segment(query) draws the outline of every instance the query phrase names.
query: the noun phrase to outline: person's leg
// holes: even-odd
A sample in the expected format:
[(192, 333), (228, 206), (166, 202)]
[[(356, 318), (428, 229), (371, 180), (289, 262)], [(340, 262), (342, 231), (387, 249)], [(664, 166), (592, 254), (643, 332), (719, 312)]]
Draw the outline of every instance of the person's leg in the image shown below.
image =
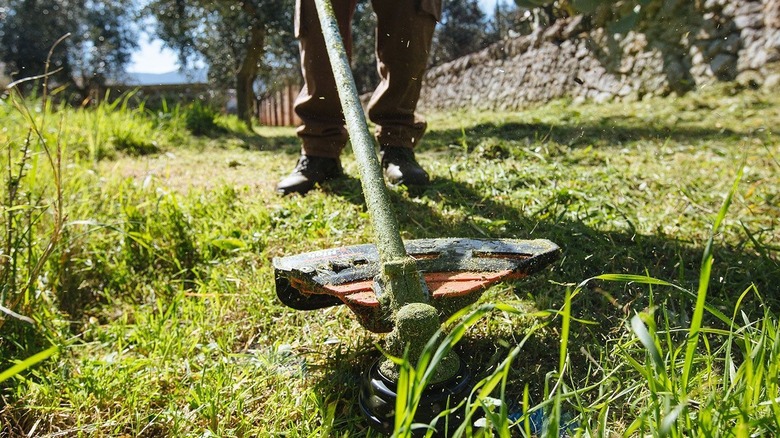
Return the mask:
[(377, 66), (381, 81), (368, 106), (369, 118), (377, 125), (376, 136), (379, 143), (386, 175), (390, 183), (417, 184), (428, 184), (428, 175), (415, 161), (413, 149), (425, 131), (426, 123), (415, 111), (419, 99), (423, 76), (427, 66), (434, 29), (441, 10), (441, 0), (399, 0), (391, 2), (380, 0), (374, 0), (372, 4), (377, 17)]
[[(341, 107), (315, 5), (313, 0), (296, 0), (295, 32), (299, 42), (302, 74), (304, 79), (304, 84), (295, 102), (295, 111), (302, 121), (302, 125), (298, 127), (297, 133), (302, 143), (302, 155), (293, 172), (281, 181), (277, 186), (277, 191), (283, 194), (294, 193), (307, 193), (315, 184), (343, 175), (339, 157), (348, 139)], [(357, 0), (333, 0), (332, 2), (347, 53), (351, 53), (351, 35), (350, 24)]]
[[(305, 84), (295, 102), (295, 111), (304, 123), (298, 128), (298, 135), (302, 138), (304, 154), (337, 158), (347, 142), (347, 136), (341, 105), (326, 48), (315, 5), (313, 0), (297, 0), (296, 19), (296, 35), (299, 40), (301, 59), (301, 68)], [(357, 0), (332, 0), (333, 6), (347, 53), (351, 57), (351, 23)]]

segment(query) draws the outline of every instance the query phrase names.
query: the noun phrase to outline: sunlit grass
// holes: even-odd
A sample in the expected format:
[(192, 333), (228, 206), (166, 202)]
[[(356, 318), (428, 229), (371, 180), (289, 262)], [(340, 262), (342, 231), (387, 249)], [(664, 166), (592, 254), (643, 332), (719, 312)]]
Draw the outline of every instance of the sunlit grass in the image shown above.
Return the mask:
[[(492, 288), (459, 319), (446, 324), (448, 344), (470, 364), (478, 384), (466, 409), (492, 427), (480, 431), (469, 421), (459, 433), (493, 436), (554, 435), (561, 429), (592, 435), (770, 435), (779, 433), (777, 300), (780, 202), (780, 145), (774, 126), (780, 126), (780, 101), (772, 94), (723, 88), (673, 99), (599, 105), (558, 102), (518, 113), (433, 115), (418, 154), (434, 181), (425, 191), (394, 189), (391, 194), (405, 238), (456, 237), (550, 238), (564, 249), (561, 259), (542, 275)], [(63, 153), (63, 233), (27, 297), (29, 305), (14, 308), (33, 324), (4, 313), (0, 344), (1, 425), (9, 435), (132, 436), (372, 435), (358, 412), (357, 389), (361, 373), (376, 359), (382, 338), (363, 331), (345, 307), (302, 313), (283, 307), (275, 298), (271, 257), (371, 241), (374, 237), (363, 203), (353, 155), (344, 154), (347, 178), (329, 183), (305, 197), (277, 197), (273, 185), (293, 167), (300, 149), (293, 129), (261, 127), (250, 133), (236, 118), (214, 115), (221, 132), (194, 137), (186, 128), (183, 106), (157, 112), (125, 106), (123, 99), (91, 109), (52, 108), (26, 102), (46, 144), (59, 144)], [(40, 254), (55, 221), (56, 186), (40, 144), (22, 159), (32, 120), (7, 101), (0, 101), (2, 160), (3, 236), (8, 236), (8, 214), (19, 211), (33, 212), (34, 224), (13, 247), (18, 254)], [(412, 399), (426, 372), (406, 364)], [(7, 203), (13, 175), (21, 176), (18, 203)], [(399, 425), (408, 429), (413, 421), (400, 415)], [(3, 290), (4, 307), (13, 291)]]

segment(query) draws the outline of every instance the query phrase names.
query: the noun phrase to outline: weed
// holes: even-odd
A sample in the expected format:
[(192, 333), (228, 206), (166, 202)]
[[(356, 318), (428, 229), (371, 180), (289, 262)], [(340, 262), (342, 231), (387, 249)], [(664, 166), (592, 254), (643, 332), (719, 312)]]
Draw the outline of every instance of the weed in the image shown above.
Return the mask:
[(185, 126), (193, 135), (200, 136), (205, 136), (223, 133), (227, 130), (216, 123), (217, 113), (214, 109), (199, 101), (195, 101), (186, 108), (185, 113)]
[[(41, 291), (39, 284), (46, 284), (46, 265), (60, 243), (65, 221), (62, 170), (62, 147), (59, 140), (49, 143), (43, 133), (48, 130), (46, 117), (51, 103), (46, 99), (48, 68), (48, 59), (44, 78), (44, 96), (41, 104), (44, 109), (41, 115), (35, 115), (14, 88), (18, 83), (11, 84), (12, 89), (10, 99), (17, 112), (27, 121), (29, 127), (20, 144), (8, 141), (4, 146), (3, 214), (0, 229), (3, 239), (0, 249), (0, 331), (12, 320), (8, 332), (16, 335), (10, 339), (0, 338), (0, 352), (9, 352), (0, 356), (0, 370), (9, 365), (8, 357), (28, 356), (28, 349), (40, 350), (46, 342), (39, 338), (40, 334), (48, 335), (46, 328), (52, 328), (51, 321), (47, 321), (52, 313), (48, 307), (46, 291)], [(0, 381), (6, 380), (53, 355), (59, 349), (56, 345), (18, 361), (0, 374)], [(46, 191), (54, 192), (46, 197)]]

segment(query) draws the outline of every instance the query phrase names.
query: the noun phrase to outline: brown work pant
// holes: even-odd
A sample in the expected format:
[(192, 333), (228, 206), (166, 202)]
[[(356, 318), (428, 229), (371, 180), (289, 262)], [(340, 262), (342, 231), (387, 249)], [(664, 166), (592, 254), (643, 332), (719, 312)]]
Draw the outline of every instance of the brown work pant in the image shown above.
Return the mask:
[[(380, 147), (402, 147), (413, 148), (425, 131), (426, 123), (415, 111), (430, 50), (435, 24), (441, 13), (441, 0), (371, 0), (377, 19), (376, 46), (377, 66), (381, 81), (368, 104), (368, 118), (377, 125), (375, 134)], [(296, 132), (302, 140), (303, 154), (337, 158), (345, 146), (347, 137), (341, 105), (313, 0), (296, 0), (295, 31), (299, 40), (301, 56), (301, 67), (305, 83), (295, 103), (295, 111), (303, 122)], [(350, 25), (357, 0), (331, 0), (348, 56), (351, 56), (352, 37)]]

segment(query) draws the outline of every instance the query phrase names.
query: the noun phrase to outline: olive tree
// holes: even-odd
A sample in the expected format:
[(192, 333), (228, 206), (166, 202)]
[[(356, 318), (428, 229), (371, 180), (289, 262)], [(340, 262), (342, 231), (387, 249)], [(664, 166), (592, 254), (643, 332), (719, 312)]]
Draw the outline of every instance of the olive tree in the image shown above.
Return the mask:
[[(104, 85), (109, 79), (120, 77), (137, 46), (137, 34), (133, 17), (133, 3), (116, 0), (97, 2), (82, 0), (7, 0), (0, 3), (0, 60), (6, 65), (6, 73), (15, 80), (38, 76), (44, 73), (48, 58), (52, 82), (73, 87), (85, 98), (91, 88)], [(61, 43), (52, 50), (53, 46), (59, 39)], [(31, 88), (33, 83), (28, 83), (26, 88)]]
[(177, 51), (182, 65), (187, 66), (199, 61), (205, 62), (209, 68), (209, 79), (216, 83), (232, 83), (236, 91), (238, 115), (249, 127), (252, 123), (255, 88), (258, 77), (263, 76), (267, 79), (273, 77), (268, 74), (275, 67), (289, 72), (296, 56), (292, 34), (293, 0), (263, 0), (225, 1), (203, 0), (186, 1), (182, 0), (152, 0), (144, 10), (156, 18), (155, 34), (167, 45)]

